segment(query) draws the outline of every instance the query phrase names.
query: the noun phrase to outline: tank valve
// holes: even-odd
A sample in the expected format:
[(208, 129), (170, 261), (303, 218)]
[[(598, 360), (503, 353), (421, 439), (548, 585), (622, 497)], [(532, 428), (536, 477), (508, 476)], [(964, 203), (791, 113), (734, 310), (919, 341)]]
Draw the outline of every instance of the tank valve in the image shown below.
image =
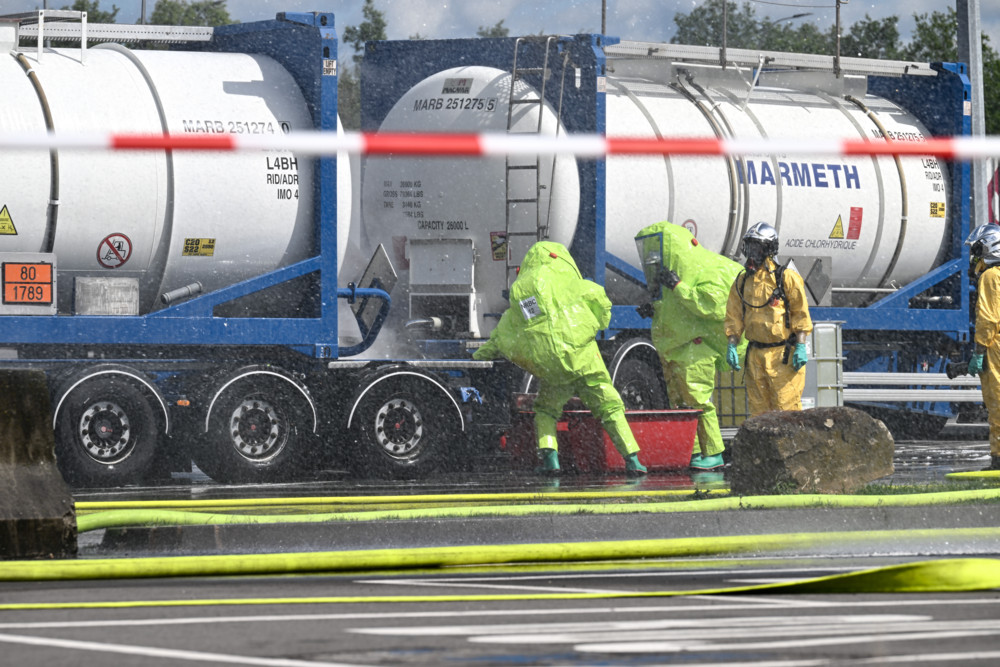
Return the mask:
[(433, 331), (441, 331), (444, 327), (445, 323), (443, 318), (431, 316), (407, 321), (405, 324), (405, 329), (422, 328), (427, 328)]
[(204, 288), (200, 282), (195, 282), (186, 286), (169, 291), (161, 295), (161, 300), (163, 304), (168, 305), (179, 300), (200, 294)]

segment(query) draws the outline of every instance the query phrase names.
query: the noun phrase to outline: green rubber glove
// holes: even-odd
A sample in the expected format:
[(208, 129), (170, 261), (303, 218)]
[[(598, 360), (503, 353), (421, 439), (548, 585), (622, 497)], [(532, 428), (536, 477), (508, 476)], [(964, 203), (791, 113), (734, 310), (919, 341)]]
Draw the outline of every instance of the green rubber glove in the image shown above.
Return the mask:
[(984, 354), (973, 354), (968, 365), (968, 373), (975, 376), (981, 374), (983, 370), (984, 358)]
[(741, 368), (739, 361), (739, 356), (736, 344), (730, 342), (728, 345), (726, 358), (729, 365), (733, 370), (740, 370)]
[(793, 354), (792, 361), (793, 368), (797, 371), (806, 365), (808, 360), (808, 355), (806, 345), (805, 343), (797, 343)]

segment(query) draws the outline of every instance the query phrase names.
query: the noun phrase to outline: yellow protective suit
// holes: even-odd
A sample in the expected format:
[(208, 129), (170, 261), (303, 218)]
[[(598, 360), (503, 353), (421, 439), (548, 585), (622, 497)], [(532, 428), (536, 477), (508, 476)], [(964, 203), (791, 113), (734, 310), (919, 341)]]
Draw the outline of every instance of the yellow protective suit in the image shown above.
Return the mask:
[[(717, 370), (726, 370), (725, 357), (728, 343), (722, 325), (725, 318), (728, 290), (742, 269), (741, 265), (701, 246), (686, 228), (667, 222), (659, 222), (643, 229), (636, 235), (637, 247), (650, 284), (656, 284), (646, 258), (659, 256), (659, 266), (675, 272), (681, 280), (672, 290), (662, 286), (654, 289), (653, 314), (651, 337), (660, 359), (669, 398), (675, 407), (684, 406), (701, 410), (694, 453), (707, 457), (723, 453), (724, 445), (714, 404), (712, 400)], [(740, 346), (741, 354), (746, 345), (745, 339)]]
[(557, 450), (557, 421), (561, 418), (564, 404), (577, 395), (599, 420), (624, 458), (640, 450), (625, 417), (622, 399), (613, 385), (595, 339), (596, 333), (609, 325), (611, 303), (600, 285), (582, 278), (576, 263), (562, 244), (544, 241), (534, 244), (528, 251), (510, 291), (510, 304), (486, 343), (474, 353), (475, 360), (491, 359), (502, 356), (539, 378), (539, 393), (534, 404), (536, 434), (539, 448)]
[(980, 376), (984, 402), (988, 412), (990, 451), (992, 457), (1000, 457), (1000, 266), (995, 265), (984, 269), (978, 278), (975, 330), (974, 340), (978, 348), (985, 349), (983, 370)]
[[(800, 275), (790, 268), (783, 272), (784, 291), (788, 302), (788, 319), (784, 301), (773, 297), (777, 283), (775, 277), (776, 263), (769, 257), (762, 267), (750, 276), (745, 272), (739, 274), (732, 284), (727, 303), (724, 329), (727, 336), (745, 336), (750, 342), (745, 361), (745, 376), (747, 395), (751, 416), (774, 410), (801, 410), (801, 398), (805, 381), (805, 366), (796, 371), (790, 362), (795, 332), (810, 333), (812, 329), (804, 283)], [(781, 343), (791, 340), (791, 347)]]

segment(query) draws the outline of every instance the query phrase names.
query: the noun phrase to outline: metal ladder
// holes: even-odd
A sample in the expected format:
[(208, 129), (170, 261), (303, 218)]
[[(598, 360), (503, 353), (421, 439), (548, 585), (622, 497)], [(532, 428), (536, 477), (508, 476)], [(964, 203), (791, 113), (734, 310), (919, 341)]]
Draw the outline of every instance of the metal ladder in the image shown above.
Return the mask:
[[(513, 240), (519, 237), (533, 237), (535, 242), (548, 237), (548, 211), (543, 219), (541, 208), (541, 192), (547, 188), (550, 192), (549, 205), (551, 209), (551, 186), (555, 169), (556, 159), (552, 159), (552, 168), (545, 183), (543, 179), (540, 156), (536, 155), (533, 164), (512, 164), (512, 155), (507, 155), (505, 163), (505, 240), (507, 247), (505, 297), (527, 250), (514, 252)], [(560, 39), (556, 36), (531, 36), (516, 38), (508, 103), (507, 134), (541, 134), (547, 82), (550, 77), (550, 55)], [(515, 105), (536, 105), (538, 109), (537, 123), (533, 129), (513, 131)], [(545, 53), (542, 67), (522, 67), (518, 64), (520, 52), (525, 45), (540, 43), (545, 40)], [(511, 190), (511, 175), (515, 172), (533, 172), (535, 184), (533, 196), (513, 197)], [(537, 97), (514, 99), (515, 83), (528, 74), (537, 74), (541, 76), (541, 87)], [(517, 228), (514, 210), (519, 205), (535, 206), (535, 224), (533, 229)], [(565, 77), (569, 56), (567, 50), (563, 55), (562, 71), (556, 120), (556, 132), (559, 132)]]

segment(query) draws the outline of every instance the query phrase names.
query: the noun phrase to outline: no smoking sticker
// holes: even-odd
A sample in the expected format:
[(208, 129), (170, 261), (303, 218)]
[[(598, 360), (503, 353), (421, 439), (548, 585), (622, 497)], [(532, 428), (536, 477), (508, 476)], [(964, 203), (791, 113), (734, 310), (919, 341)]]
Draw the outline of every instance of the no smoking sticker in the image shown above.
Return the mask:
[(119, 268), (127, 262), (132, 252), (132, 244), (130, 239), (124, 234), (116, 233), (108, 236), (100, 242), (97, 252), (97, 260), (102, 267), (112, 269)]

